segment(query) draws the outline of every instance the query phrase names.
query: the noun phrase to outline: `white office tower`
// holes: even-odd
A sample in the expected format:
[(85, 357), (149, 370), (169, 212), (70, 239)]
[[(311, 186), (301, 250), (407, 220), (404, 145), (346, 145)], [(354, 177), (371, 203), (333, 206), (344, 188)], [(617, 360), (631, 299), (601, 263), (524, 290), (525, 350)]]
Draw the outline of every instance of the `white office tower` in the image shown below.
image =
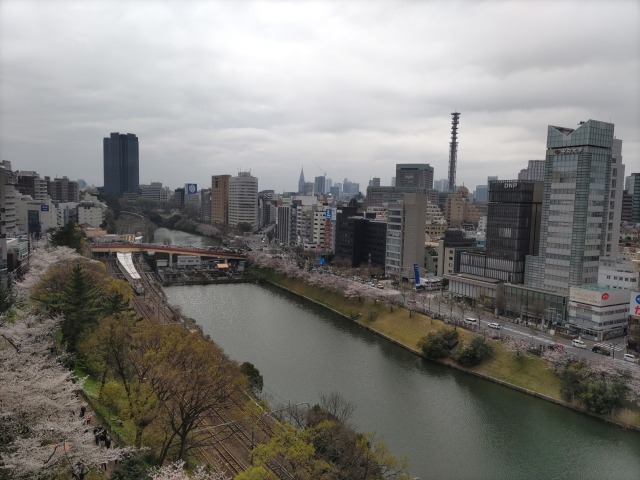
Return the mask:
[(239, 172), (238, 176), (229, 178), (229, 225), (236, 226), (241, 223), (246, 223), (252, 226), (253, 231), (258, 228), (258, 178), (251, 176), (250, 172)]

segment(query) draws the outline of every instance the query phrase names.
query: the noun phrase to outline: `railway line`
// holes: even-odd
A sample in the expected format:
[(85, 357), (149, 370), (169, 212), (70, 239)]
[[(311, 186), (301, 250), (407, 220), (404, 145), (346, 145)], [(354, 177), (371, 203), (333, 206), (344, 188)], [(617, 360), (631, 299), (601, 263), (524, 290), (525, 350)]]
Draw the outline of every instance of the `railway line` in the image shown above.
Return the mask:
[[(221, 469), (229, 475), (235, 476), (249, 468), (251, 464), (251, 452), (256, 445), (267, 442), (274, 436), (276, 431), (274, 413), (263, 409), (248, 392), (241, 390), (232, 395), (226, 404), (216, 409), (205, 427), (212, 441), (210, 446), (197, 447), (198, 456), (206, 463)], [(137, 313), (149, 321), (164, 323), (183, 323), (179, 313), (168, 304), (163, 290), (156, 280), (155, 275), (141, 257), (135, 254), (132, 261), (139, 275), (139, 293), (133, 293), (132, 306)], [(264, 466), (277, 478), (287, 480), (294, 478), (292, 474), (276, 460), (271, 460)], [(110, 275), (123, 280), (129, 280), (121, 270), (113, 257), (102, 258)], [(251, 402), (261, 410), (251, 408)]]

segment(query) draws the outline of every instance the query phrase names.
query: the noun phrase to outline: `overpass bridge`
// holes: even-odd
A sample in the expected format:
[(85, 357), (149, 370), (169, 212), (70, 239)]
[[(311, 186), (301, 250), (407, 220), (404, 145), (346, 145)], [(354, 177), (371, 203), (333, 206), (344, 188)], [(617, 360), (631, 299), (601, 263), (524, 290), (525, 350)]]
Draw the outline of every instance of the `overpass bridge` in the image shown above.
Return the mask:
[(149, 255), (154, 255), (157, 253), (200, 256), (198, 257), (208, 257), (228, 261), (240, 261), (248, 259), (245, 254), (230, 250), (220, 249), (213, 247), (199, 247), (175, 245), (139, 244), (120, 244), (107, 243), (103, 244), (95, 244), (91, 245), (91, 254), (98, 254), (137, 253), (145, 253)]

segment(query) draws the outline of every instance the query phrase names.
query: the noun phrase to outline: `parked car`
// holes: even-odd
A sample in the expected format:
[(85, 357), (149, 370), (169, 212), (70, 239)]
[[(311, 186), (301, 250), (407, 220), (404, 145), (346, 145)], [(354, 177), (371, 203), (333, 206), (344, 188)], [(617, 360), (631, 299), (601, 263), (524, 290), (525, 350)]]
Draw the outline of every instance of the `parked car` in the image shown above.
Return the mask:
[(572, 346), (576, 347), (577, 348), (586, 349), (587, 347), (587, 346), (582, 340), (578, 339), (574, 339), (573, 341), (572, 339)]
[(636, 358), (634, 355), (626, 353), (623, 357), (623, 360), (631, 362), (636, 363)]
[(466, 317), (465, 319), (464, 317), (464, 323), (470, 325), (478, 325), (479, 323), (478, 319), (470, 317)]
[(563, 344), (557, 343), (555, 343), (551, 345), (550, 344), (548, 348), (551, 350), (564, 350), (565, 346)]
[(502, 329), (502, 328), (501, 324), (494, 322), (490, 323), (488, 323), (488, 327), (490, 328), (497, 329)]

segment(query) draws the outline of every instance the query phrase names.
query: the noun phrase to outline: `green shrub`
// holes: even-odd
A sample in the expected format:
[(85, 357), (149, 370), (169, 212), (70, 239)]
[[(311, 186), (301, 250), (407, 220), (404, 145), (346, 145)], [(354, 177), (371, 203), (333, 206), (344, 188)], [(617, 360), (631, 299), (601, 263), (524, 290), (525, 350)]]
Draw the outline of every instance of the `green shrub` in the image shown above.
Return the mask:
[(483, 361), (491, 357), (493, 353), (493, 348), (489, 342), (481, 337), (474, 337), (472, 341), (465, 344), (461, 351), (458, 354), (456, 360), (465, 367), (472, 367), (478, 365)]
[(451, 349), (457, 344), (458, 338), (458, 331), (451, 329), (446, 329), (433, 332), (431, 332), (421, 339), (418, 345), (425, 357), (432, 359), (435, 359), (447, 357), (450, 353)]

